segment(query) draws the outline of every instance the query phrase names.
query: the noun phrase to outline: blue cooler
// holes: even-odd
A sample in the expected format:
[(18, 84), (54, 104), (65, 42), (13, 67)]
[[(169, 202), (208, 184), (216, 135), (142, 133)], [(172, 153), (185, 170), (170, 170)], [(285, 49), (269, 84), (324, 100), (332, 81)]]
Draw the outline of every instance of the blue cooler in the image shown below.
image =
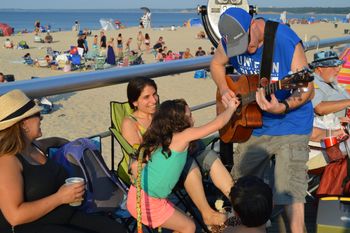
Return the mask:
[(199, 70), (195, 71), (194, 76), (194, 78), (198, 79), (199, 78), (206, 78), (207, 76), (207, 71), (203, 69), (201, 70)]

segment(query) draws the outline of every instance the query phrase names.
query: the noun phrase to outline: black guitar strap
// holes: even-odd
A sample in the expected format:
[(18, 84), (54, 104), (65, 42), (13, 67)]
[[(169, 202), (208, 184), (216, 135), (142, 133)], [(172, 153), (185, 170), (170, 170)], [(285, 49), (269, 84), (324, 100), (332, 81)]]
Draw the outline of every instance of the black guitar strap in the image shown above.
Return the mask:
[(264, 35), (263, 51), (260, 70), (260, 79), (264, 77), (269, 81), (270, 81), (271, 74), (273, 61), (274, 48), (275, 36), (279, 23), (277, 22), (271, 21), (267, 21), (265, 26)]

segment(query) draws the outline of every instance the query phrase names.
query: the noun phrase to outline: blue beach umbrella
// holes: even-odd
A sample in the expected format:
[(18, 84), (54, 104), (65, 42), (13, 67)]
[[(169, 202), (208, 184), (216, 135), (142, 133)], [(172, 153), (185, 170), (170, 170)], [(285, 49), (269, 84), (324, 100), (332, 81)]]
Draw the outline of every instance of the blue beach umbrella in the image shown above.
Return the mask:
[(202, 26), (202, 23), (200, 19), (198, 18), (192, 18), (188, 20), (187, 23), (187, 27), (198, 27)]

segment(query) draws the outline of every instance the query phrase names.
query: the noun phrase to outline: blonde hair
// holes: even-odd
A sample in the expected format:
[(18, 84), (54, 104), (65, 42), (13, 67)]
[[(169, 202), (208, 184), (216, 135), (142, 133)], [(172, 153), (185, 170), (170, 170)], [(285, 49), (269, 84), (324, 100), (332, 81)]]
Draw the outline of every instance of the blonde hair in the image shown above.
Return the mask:
[(25, 145), (24, 138), (24, 134), (22, 130), (20, 125), (22, 121), (21, 121), (8, 128), (1, 131), (0, 132), (0, 156), (2, 156), (6, 154), (14, 155), (22, 151)]

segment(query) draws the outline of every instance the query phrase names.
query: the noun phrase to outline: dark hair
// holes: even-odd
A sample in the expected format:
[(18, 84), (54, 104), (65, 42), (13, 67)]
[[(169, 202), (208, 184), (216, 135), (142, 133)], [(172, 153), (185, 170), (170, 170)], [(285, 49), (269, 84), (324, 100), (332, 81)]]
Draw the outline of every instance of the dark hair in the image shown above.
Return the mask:
[(151, 154), (151, 152), (161, 146), (163, 155), (167, 158), (171, 156), (171, 152), (168, 146), (171, 144), (173, 133), (181, 132), (187, 128), (192, 127), (189, 118), (185, 115), (186, 111), (186, 106), (188, 106), (185, 100), (181, 99), (176, 99), (174, 100), (168, 100), (162, 103), (159, 108), (154, 115), (151, 124), (147, 130), (143, 137), (143, 141), (139, 148), (145, 148), (144, 156), (147, 156)]
[(270, 187), (257, 177), (253, 176), (246, 176), (238, 179), (236, 183), (232, 188), (230, 193), (230, 197), (232, 204), (233, 208), (240, 218), (243, 224), (248, 227), (255, 227), (260, 226), (266, 223), (271, 216), (273, 204), (272, 203), (272, 191)]
[(150, 37), (148, 33), (145, 34), (145, 39), (150, 39)]
[(132, 80), (128, 83), (127, 90), (127, 94), (128, 102), (131, 108), (134, 109), (135, 109), (135, 105), (134, 107), (133, 102), (137, 101), (141, 94), (141, 93), (146, 86), (150, 86), (154, 88), (157, 93), (157, 86), (155, 82), (151, 79), (146, 77), (142, 78), (140, 78)]

